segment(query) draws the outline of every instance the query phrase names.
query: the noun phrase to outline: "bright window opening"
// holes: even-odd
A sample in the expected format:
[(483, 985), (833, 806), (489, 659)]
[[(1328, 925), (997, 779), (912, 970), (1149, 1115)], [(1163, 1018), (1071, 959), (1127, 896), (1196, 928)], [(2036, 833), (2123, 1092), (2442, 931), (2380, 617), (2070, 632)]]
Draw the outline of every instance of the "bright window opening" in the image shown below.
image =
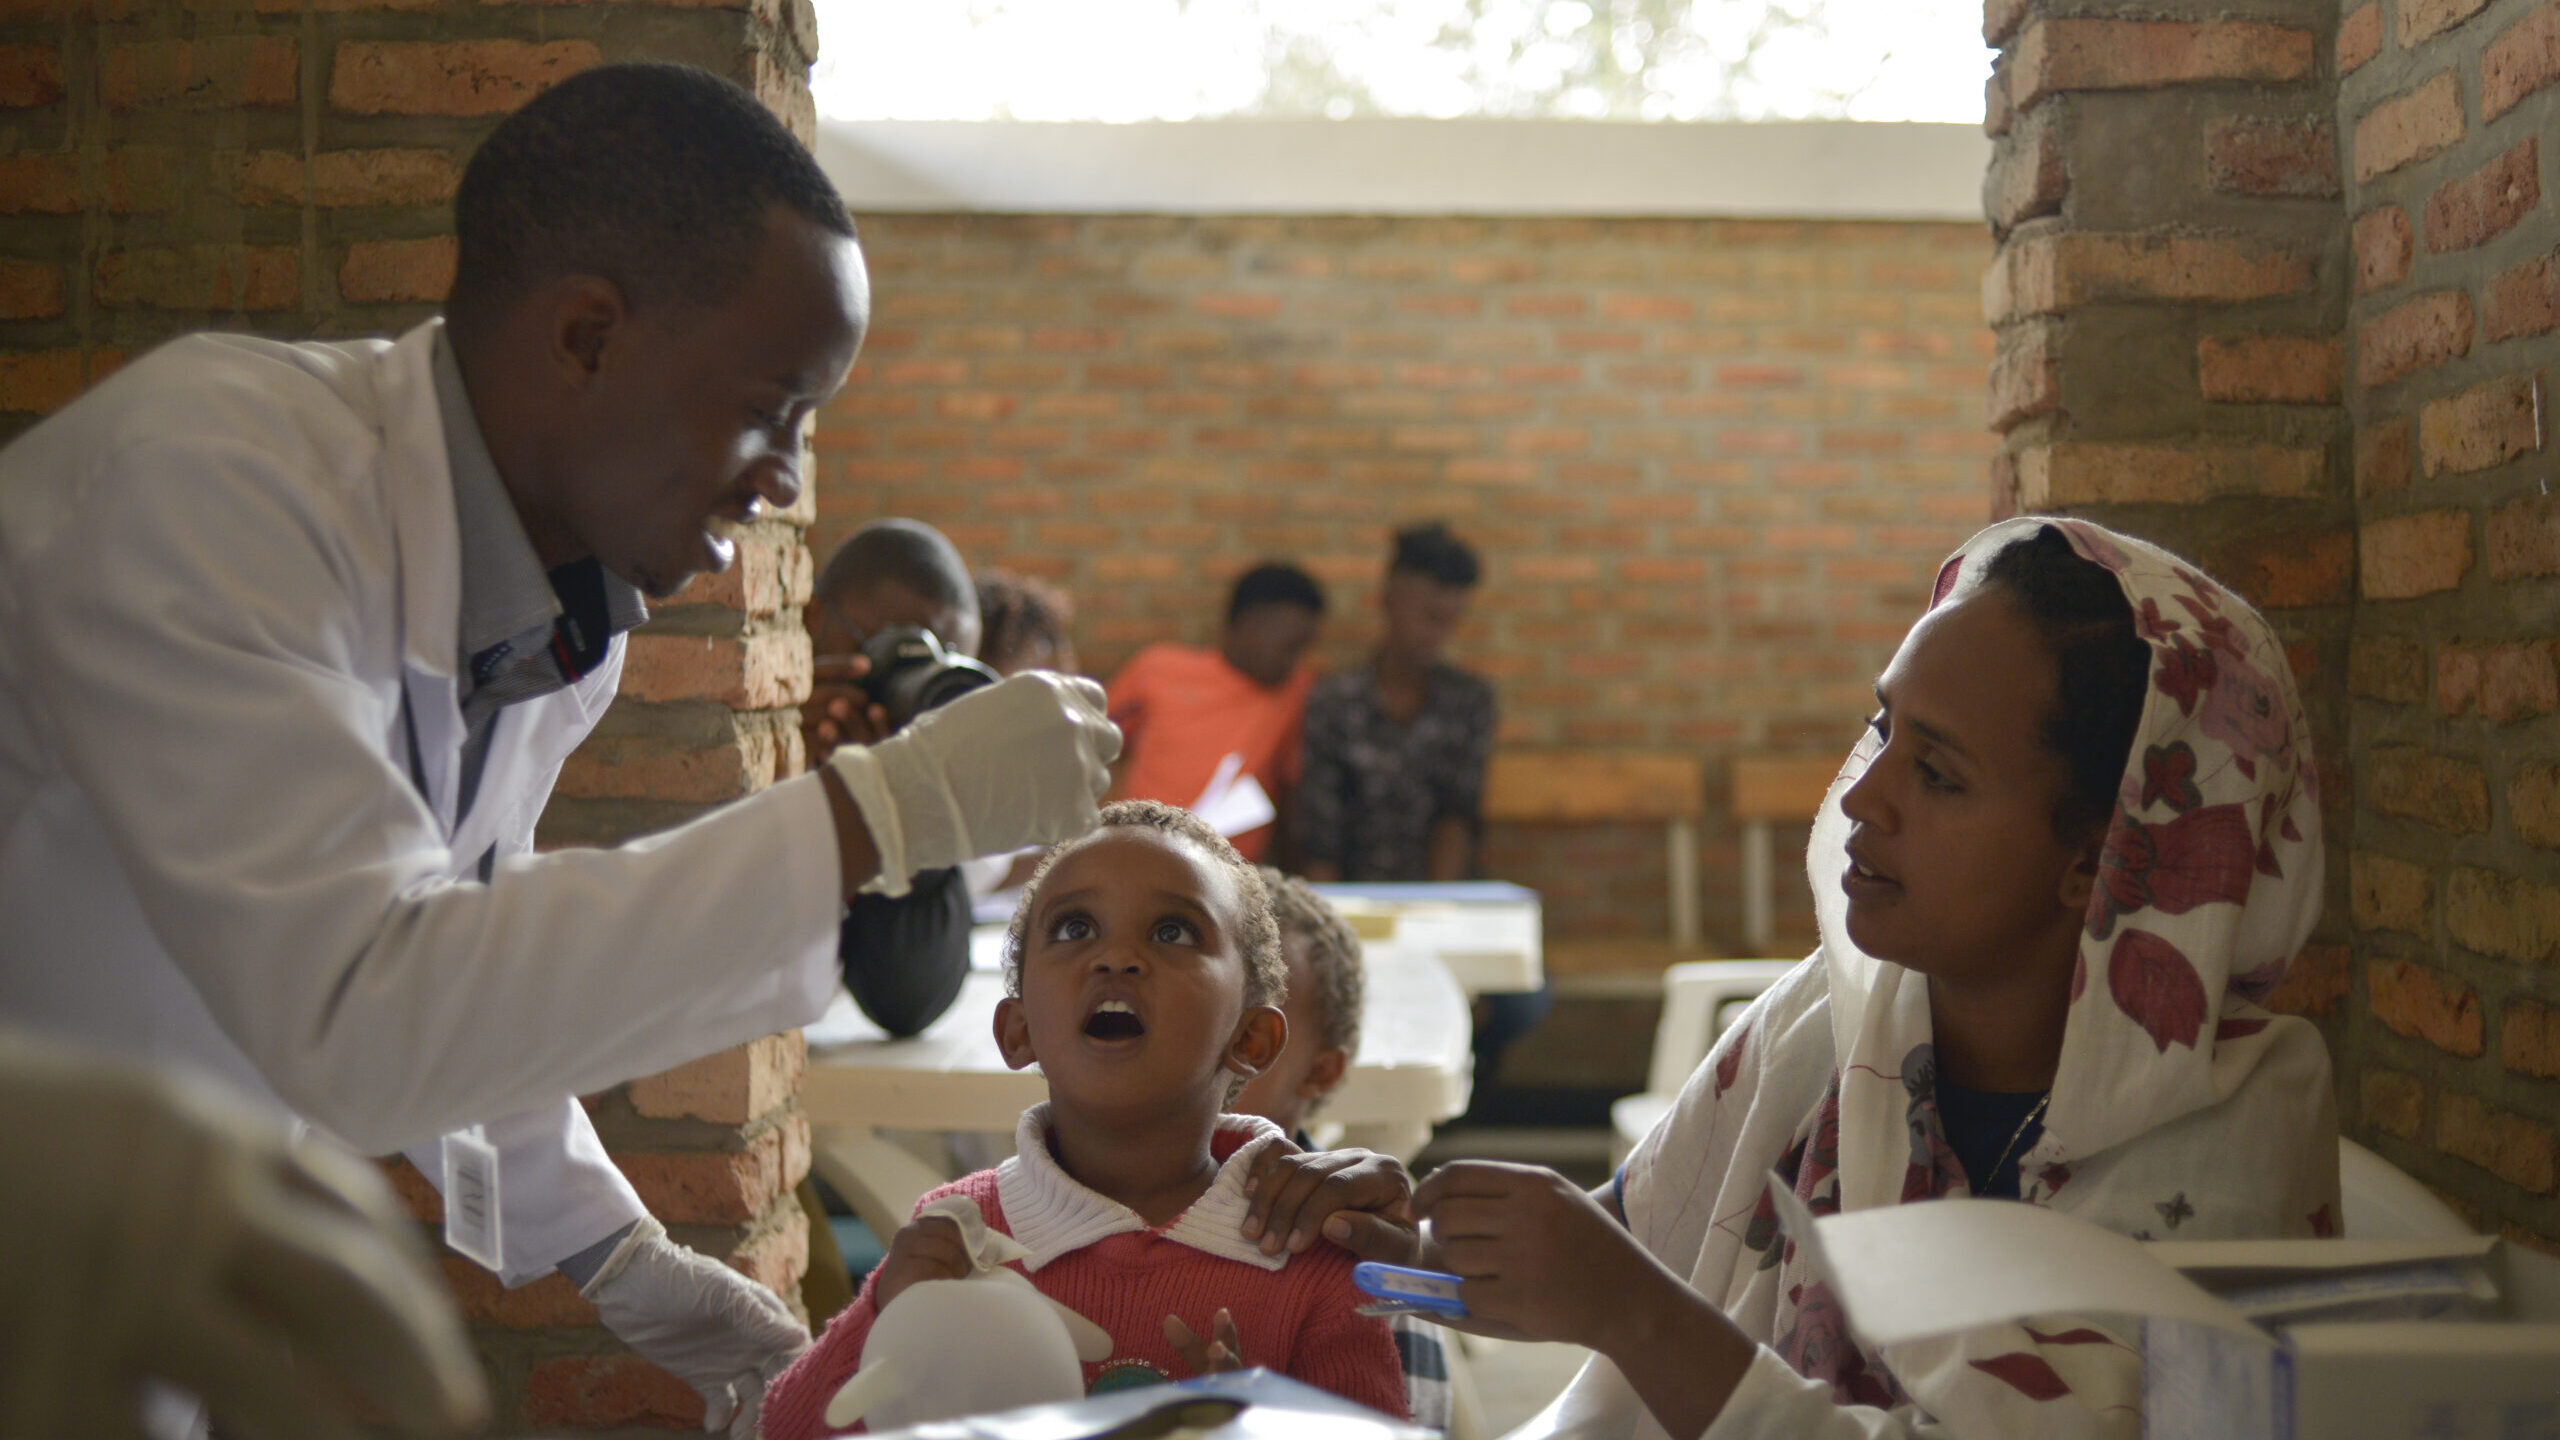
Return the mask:
[(816, 0), (824, 43), (813, 79), (819, 113), (829, 119), (1128, 122), (1222, 118), (1490, 118), (1649, 121), (1834, 119), (1979, 123), (1992, 53), (1979, 41), (1980, 0)]

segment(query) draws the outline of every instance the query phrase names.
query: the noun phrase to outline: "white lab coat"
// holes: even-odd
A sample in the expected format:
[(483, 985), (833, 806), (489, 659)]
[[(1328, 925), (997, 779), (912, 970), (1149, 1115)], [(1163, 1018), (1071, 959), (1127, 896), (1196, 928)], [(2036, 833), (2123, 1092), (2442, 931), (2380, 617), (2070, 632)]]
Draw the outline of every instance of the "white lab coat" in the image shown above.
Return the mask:
[[(787, 782), (675, 831), (611, 851), (529, 852), (531, 832), (563, 761), (613, 698), (623, 645), (578, 686), (501, 713), (472, 810), (457, 823), (459, 556), (456, 511), (430, 372), (433, 321), (392, 342), (288, 344), (237, 336), (193, 336), (152, 352), (0, 453), (0, 1016), (66, 1038), (229, 1075), (372, 1154), (414, 1147), (432, 1177), (436, 1135), (480, 1121), (501, 1150), (506, 1282), (520, 1284), (642, 1215), (574, 1097), (817, 1018), (832, 992), (841, 875), (829, 811), (814, 776)], [(428, 794), (412, 783), (401, 701), (413, 713)], [(501, 858), (488, 885), (469, 877), (492, 844)]]

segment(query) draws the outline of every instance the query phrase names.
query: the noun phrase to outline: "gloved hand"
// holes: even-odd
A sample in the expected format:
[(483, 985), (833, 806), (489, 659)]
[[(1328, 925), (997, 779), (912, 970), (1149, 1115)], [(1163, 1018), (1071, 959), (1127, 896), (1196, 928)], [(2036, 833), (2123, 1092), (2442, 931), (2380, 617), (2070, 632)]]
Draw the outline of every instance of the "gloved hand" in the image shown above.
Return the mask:
[(0, 1435), (140, 1436), (139, 1383), (153, 1379), (196, 1395), (227, 1433), (261, 1437), (355, 1437), (361, 1420), (413, 1437), (475, 1432), (488, 1416), (487, 1390), (446, 1288), (431, 1269), (418, 1231), (372, 1165), (212, 1087), (13, 1036), (0, 1036), (0, 1190), (10, 1222), (0, 1246)]
[(1121, 735), (1106, 717), (1103, 689), (1092, 680), (1033, 671), (1014, 676), (921, 715), (903, 730), (870, 747), (840, 747), (828, 758), (864, 818), (880, 858), (880, 873), (865, 889), (892, 896), (906, 894), (911, 875), (986, 855), (1071, 838), (1093, 827)]
[(765, 1386), (811, 1344), (809, 1332), (771, 1290), (720, 1263), (668, 1240), (663, 1224), (646, 1217), (636, 1224), (581, 1290), (608, 1328), (640, 1355), (682, 1379), (705, 1399), (705, 1430), (726, 1430), (733, 1440), (754, 1440)]

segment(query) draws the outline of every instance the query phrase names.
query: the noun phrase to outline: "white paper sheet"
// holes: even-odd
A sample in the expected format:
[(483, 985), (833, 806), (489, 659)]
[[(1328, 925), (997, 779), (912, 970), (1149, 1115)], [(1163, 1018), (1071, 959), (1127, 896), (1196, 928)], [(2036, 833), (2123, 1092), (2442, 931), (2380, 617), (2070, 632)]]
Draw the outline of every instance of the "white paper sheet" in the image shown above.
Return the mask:
[(1243, 756), (1230, 752), (1221, 761), (1199, 798), (1187, 807), (1221, 835), (1232, 838), (1267, 825), (1276, 818), (1276, 807), (1256, 778), (1243, 770)]
[(2010, 1201), (1959, 1199), (1889, 1206), (1814, 1219), (1789, 1188), (1771, 1176), (1771, 1187), (1785, 1230), (1832, 1285), (1853, 1330), (1873, 1347), (1935, 1337), (2041, 1316), (2116, 1315), (2175, 1319), (2259, 1337), (2245, 1317), (2154, 1257), (2134, 1240), (2045, 1209)]

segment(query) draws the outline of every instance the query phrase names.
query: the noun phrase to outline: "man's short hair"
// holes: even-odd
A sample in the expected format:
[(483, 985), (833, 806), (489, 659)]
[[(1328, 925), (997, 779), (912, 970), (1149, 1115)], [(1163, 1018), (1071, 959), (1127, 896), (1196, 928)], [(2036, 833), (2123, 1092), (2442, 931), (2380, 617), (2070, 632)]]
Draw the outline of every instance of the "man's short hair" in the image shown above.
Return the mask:
[(825, 601), (872, 593), (884, 584), (895, 583), (942, 609), (975, 617), (978, 613), (977, 590), (958, 551), (942, 533), (927, 523), (892, 517), (865, 524), (835, 551), (816, 582), (816, 595)]
[(843, 201), (809, 152), (771, 113), (738, 85), (703, 70), (660, 62), (595, 67), (560, 82), (500, 122), (469, 160), (454, 200), (458, 259), (446, 313), (466, 323), (494, 312), (549, 280), (576, 273), (611, 280), (634, 308), (669, 299), (715, 303), (744, 283), (771, 207), (782, 204), (830, 232), (850, 238), (856, 233)]
[(1389, 574), (1406, 573), (1420, 574), (1438, 584), (1458, 588), (1472, 588), (1481, 577), (1477, 552), (1456, 537), (1445, 523), (1435, 521), (1403, 529), (1394, 534)]
[(1323, 590), (1305, 570), (1286, 562), (1264, 562), (1246, 571), (1235, 583), (1230, 595), (1225, 618), (1231, 622), (1248, 610), (1265, 604), (1286, 604), (1304, 608), (1320, 616), (1327, 609)]
[(1320, 1018), (1316, 1040), (1320, 1048), (1338, 1048), (1356, 1057), (1365, 997), (1365, 981), (1361, 943), (1347, 921), (1306, 881), (1266, 866), (1261, 870), (1285, 947), (1291, 937), (1303, 937)]

